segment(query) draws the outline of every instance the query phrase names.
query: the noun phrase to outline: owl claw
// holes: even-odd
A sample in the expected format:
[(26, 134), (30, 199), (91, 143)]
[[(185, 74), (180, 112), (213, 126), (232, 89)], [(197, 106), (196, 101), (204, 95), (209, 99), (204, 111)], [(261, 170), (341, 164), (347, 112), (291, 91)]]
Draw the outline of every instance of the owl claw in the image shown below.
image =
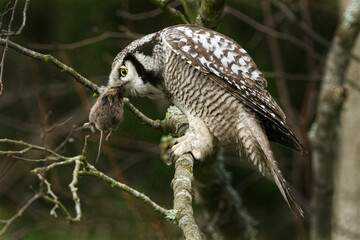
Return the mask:
[[(174, 154), (174, 151), (171, 150), (169, 154), (169, 158), (171, 162), (171, 164), (174, 164), (174, 166), (176, 161), (179, 157)], [(194, 157), (195, 156), (191, 153), (193, 152), (186, 152), (192, 155), (194, 161), (194, 165), (195, 165), (199, 164), (201, 160)]]
[(175, 164), (175, 162), (176, 158), (175, 160), (175, 155), (173, 151), (171, 150), (169, 154), (169, 157), (171, 164)]

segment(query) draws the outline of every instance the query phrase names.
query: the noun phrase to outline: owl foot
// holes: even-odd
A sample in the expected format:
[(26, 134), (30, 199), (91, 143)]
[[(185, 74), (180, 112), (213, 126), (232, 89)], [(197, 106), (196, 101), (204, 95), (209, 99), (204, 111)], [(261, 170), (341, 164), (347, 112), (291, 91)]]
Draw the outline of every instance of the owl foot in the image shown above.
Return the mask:
[(172, 148), (170, 154), (170, 159), (174, 164), (178, 157), (179, 157), (184, 154), (189, 153), (191, 153), (194, 158), (195, 162), (197, 161), (198, 162), (203, 159), (212, 151), (213, 145), (212, 141), (212, 137), (210, 137), (206, 134), (205, 136), (201, 134), (201, 133), (190, 128), (187, 132), (183, 137), (178, 138), (177, 142)]

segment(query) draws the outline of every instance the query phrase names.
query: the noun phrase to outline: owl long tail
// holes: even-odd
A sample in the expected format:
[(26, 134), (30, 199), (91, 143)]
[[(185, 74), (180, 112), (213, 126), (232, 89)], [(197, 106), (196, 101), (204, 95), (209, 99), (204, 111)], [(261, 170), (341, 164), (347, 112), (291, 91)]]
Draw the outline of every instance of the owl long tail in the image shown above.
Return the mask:
[(270, 147), (270, 144), (265, 132), (253, 113), (245, 110), (241, 113), (237, 127), (237, 145), (241, 146), (239, 150), (243, 149), (251, 163), (264, 175), (268, 175), (274, 180), (282, 195), (289, 207), (296, 216), (303, 216), (303, 211), (300, 206), (297, 202), (279, 168)]

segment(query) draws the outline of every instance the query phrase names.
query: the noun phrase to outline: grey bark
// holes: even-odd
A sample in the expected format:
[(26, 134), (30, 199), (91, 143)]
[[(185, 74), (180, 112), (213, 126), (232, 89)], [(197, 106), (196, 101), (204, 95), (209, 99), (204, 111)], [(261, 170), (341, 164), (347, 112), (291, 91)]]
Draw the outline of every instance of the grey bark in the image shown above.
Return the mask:
[(339, 27), (330, 47), (326, 63), (324, 75), (319, 98), (316, 120), (313, 126), (312, 149), (314, 180), (310, 236), (312, 240), (327, 240), (331, 239), (332, 219), (332, 203), (334, 187), (333, 176), (334, 164), (338, 148), (338, 144), (337, 140), (340, 114), (346, 97), (346, 91), (344, 87), (345, 74), (351, 57), (350, 53), (359, 31), (360, 11), (360, 0), (352, 0), (349, 3)]
[[(359, 175), (360, 169), (360, 139), (359, 135), (360, 119), (360, 61), (352, 60), (346, 75), (346, 86), (348, 98), (344, 105), (340, 120), (339, 147), (339, 151), (334, 171), (334, 189), (333, 206), (332, 239), (337, 240), (353, 240), (360, 239), (360, 179)], [(358, 37), (352, 54), (360, 54), (360, 37)], [(341, 5), (345, 5), (345, 1), (342, 1)]]

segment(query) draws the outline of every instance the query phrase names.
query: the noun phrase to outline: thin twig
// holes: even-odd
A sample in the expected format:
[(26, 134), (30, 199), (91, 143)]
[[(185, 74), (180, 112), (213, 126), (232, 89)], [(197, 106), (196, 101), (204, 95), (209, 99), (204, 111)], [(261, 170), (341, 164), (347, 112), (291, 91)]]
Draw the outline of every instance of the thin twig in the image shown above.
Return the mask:
[(1, 236), (5, 233), (8, 228), (17, 218), (21, 217), (24, 211), (36, 200), (42, 196), (38, 193), (36, 193), (33, 197), (28, 200), (25, 205), (20, 208), (18, 212), (9, 219), (7, 220), (1, 220), (1, 223), (5, 223), (5, 224), (1, 230), (0, 232), (0, 236)]
[(161, 127), (160, 120), (153, 120), (144, 115), (143, 113), (130, 103), (129, 99), (125, 98), (124, 99), (124, 103), (126, 108), (135, 116), (142, 122), (147, 125), (155, 129), (160, 130), (161, 130)]
[(73, 125), (64, 140), (56, 147), (54, 151), (57, 152), (63, 148), (66, 144), (67, 143), (69, 142), (74, 132), (80, 130), (80, 129), (84, 129), (84, 127), (80, 127), (76, 128), (76, 125)]
[(308, 45), (302, 41), (295, 37), (275, 30), (265, 26), (256, 21), (243, 13), (234, 8), (226, 6), (225, 10), (225, 14), (226, 13), (230, 14), (244, 22), (259, 31), (272, 36), (276, 38), (282, 39), (288, 41), (301, 48), (310, 51), (314, 57), (315, 58), (320, 61), (323, 61), (323, 57)]
[(71, 183), (69, 184), (70, 192), (71, 190), (73, 200), (75, 204), (76, 217), (71, 219), (72, 221), (77, 222), (75, 221), (80, 221), (82, 214), (81, 210), (81, 206), (80, 199), (77, 193), (78, 189), (77, 186), (80, 168), (80, 164), (81, 164), (80, 158), (76, 158), (75, 161), (75, 166), (73, 172), (73, 177)]
[(87, 170), (83, 170), (78, 173), (81, 175), (88, 175), (96, 177), (101, 179), (108, 183), (113, 187), (115, 187), (124, 191), (128, 193), (132, 196), (140, 200), (153, 209), (154, 211), (159, 213), (168, 220), (172, 222), (175, 221), (175, 217), (177, 212), (173, 210), (168, 210), (160, 206), (153, 201), (146, 195), (124, 184), (119, 182), (99, 171), (92, 165), (88, 163), (88, 168)]
[[(141, 13), (136, 13), (136, 14), (125, 11), (119, 10), (116, 11), (116, 15), (125, 19), (132, 20), (132, 21), (137, 20), (141, 20), (151, 18), (151, 17), (155, 17), (163, 13), (164, 12), (163, 10), (159, 8), (158, 8), (153, 9), (153, 10)], [(178, 7), (180, 4), (180, 2), (176, 1), (175, 1), (168, 4), (169, 7), (174, 8)]]
[(189, 23), (186, 19), (184, 15), (178, 10), (168, 5), (166, 1), (156, 0), (150, 0), (153, 4), (159, 8), (160, 8), (167, 14), (173, 18), (179, 23), (183, 24), (187, 24)]
[(47, 54), (45, 55), (23, 47), (11, 41), (6, 41), (6, 39), (4, 39), (0, 38), (0, 45), (4, 45), (8, 44), (8, 47), (12, 49), (17, 51), (22, 54), (44, 62), (53, 64), (64, 72), (68, 74), (74, 78), (77, 81), (92, 91), (96, 93), (98, 93), (98, 86), (87, 79), (81, 75), (72, 68), (66, 65), (51, 55)]
[(48, 44), (30, 43), (29, 46), (36, 49), (49, 50), (53, 49), (64, 50), (72, 50), (77, 48), (84, 47), (91, 44), (97, 43), (103, 41), (107, 39), (136, 39), (132, 36), (126, 33), (116, 32), (106, 32), (102, 34), (101, 35), (71, 43), (67, 44), (58, 43)]
[(62, 122), (53, 124), (53, 125), (48, 128), (47, 127), (44, 131), (47, 133), (51, 132), (60, 127), (62, 127), (66, 125), (74, 119), (71, 117), (66, 120)]
[(326, 47), (330, 47), (331, 42), (321, 36), (308, 26), (304, 21), (297, 19), (297, 18), (291, 9), (284, 3), (280, 1), (276, 0), (269, 0), (284, 13), (285, 17), (289, 19), (292, 23), (296, 24), (310, 37), (322, 45)]
[[(279, 44), (277, 40), (272, 36), (268, 34), (268, 42), (271, 54), (272, 61), (276, 72), (278, 72), (280, 76), (276, 80), (276, 84), (280, 98), (280, 102), (287, 116), (288, 123), (293, 130), (295, 130), (295, 135), (299, 135), (300, 131), (298, 126), (294, 120), (298, 118), (291, 104), (289, 93), (286, 83), (285, 78), (281, 75), (284, 71), (282, 56)], [(261, 8), (264, 16), (265, 14), (266, 21), (264, 24), (270, 29), (274, 29), (275, 27), (271, 9), (270, 2), (266, 1), (261, 1)]]
[(263, 75), (267, 78), (277, 78), (281, 77), (281, 76), (287, 80), (296, 81), (317, 81), (315, 82), (321, 81), (322, 75), (304, 74), (295, 74), (280, 72), (266, 72), (262, 71)]
[(21, 33), (24, 28), (26, 24), (26, 15), (28, 7), (30, 0), (26, 0), (24, 5), (23, 12), (23, 20), (21, 25), (17, 31), (16, 30), (15, 35), (17, 35), (21, 34)]
[[(50, 63), (56, 66), (64, 72), (73, 77), (77, 81), (92, 91), (98, 94), (99, 87), (78, 73), (73, 69), (69, 67), (52, 56), (47, 54), (47, 55), (42, 54), (32, 50), (25, 48), (10, 41), (8, 41), (9, 47), (10, 48), (17, 51), (22, 54), (47, 63)], [(154, 121), (150, 119), (143, 114), (136, 108), (132, 105), (128, 99), (124, 99), (125, 107), (139, 119), (148, 125), (156, 129), (161, 130), (160, 125), (157, 120)], [(5, 45), (7, 41), (1, 38), (0, 39), (0, 45)]]
[[(43, 176), (43, 175), (39, 173), (37, 174), (36, 174), (40, 181), (44, 183), (46, 186), (46, 193), (51, 196), (54, 201), (57, 202), (58, 202), (58, 198), (54, 193), (51, 188), (51, 183), (46, 180)], [(50, 214), (50, 215), (55, 217), (56, 218), (57, 218), (56, 209), (59, 208), (59, 204), (55, 203), (53, 208), (51, 209)]]
[(15, 154), (23, 154), (29, 151), (30, 150), (36, 150), (44, 152), (52, 155), (60, 159), (66, 159), (66, 158), (47, 148), (34, 145), (20, 140), (16, 140), (8, 139), (4, 138), (6, 139), (0, 139), (0, 143), (6, 143), (13, 144), (27, 147), (23, 150), (17, 151), (0, 151), (0, 155)]
[[(5, 39), (5, 46), (3, 50), (2, 56), (0, 64), (0, 96), (2, 95), (3, 89), (3, 75), (5, 58), (7, 50), (8, 50), (9, 37), (8, 35)], [(15, 0), (15, 1), (12, 7), (11, 17), (9, 22), (7, 31), (0, 30), (1, 31), (0, 36), (3, 34), (5, 35), (7, 32), (10, 33), (11, 33), (11, 28), (14, 18), (15, 12), (17, 5), (18, 0)]]

